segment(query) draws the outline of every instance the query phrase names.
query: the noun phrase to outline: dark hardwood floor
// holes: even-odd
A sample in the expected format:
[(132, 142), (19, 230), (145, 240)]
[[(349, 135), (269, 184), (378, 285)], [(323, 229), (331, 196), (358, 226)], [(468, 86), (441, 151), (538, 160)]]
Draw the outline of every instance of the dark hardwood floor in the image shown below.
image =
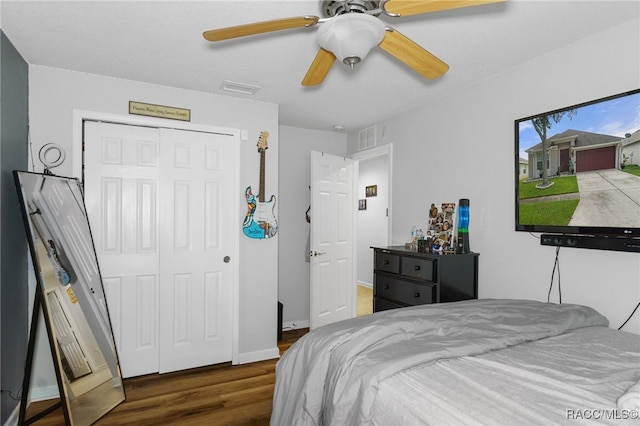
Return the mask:
[[(100, 426), (115, 425), (190, 425), (268, 425), (271, 413), (276, 359), (234, 366), (229, 363), (161, 375), (156, 374), (126, 379), (124, 381), (126, 400), (96, 423)], [(307, 329), (283, 332), (283, 340), (277, 343), (281, 354), (309, 330)], [(59, 409), (33, 424), (39, 426), (64, 425), (63, 412)], [(27, 417), (51, 405), (51, 400), (30, 404)]]

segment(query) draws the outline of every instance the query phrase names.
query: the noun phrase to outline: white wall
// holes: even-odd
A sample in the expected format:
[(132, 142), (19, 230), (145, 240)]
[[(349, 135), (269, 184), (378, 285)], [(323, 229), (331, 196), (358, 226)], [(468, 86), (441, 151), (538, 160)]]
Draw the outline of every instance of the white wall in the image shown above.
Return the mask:
[[(53, 142), (63, 146), (67, 152), (67, 159), (62, 166), (53, 170), (57, 174), (71, 176), (77, 165), (73, 165), (73, 110), (82, 110), (127, 116), (129, 100), (191, 109), (191, 123), (248, 130), (248, 141), (241, 141), (240, 156), (240, 186), (243, 195), (247, 186), (257, 187), (259, 180), (259, 161), (256, 145), (260, 132), (266, 130), (270, 132), (266, 172), (266, 192), (277, 195), (279, 146), (278, 106), (273, 104), (154, 85), (32, 65), (29, 69), (30, 97), (29, 101), (30, 133), (35, 159), (35, 171), (42, 171), (42, 167), (37, 158), (38, 149), (46, 143)], [(240, 196), (238, 227), (240, 242), (239, 309), (239, 345), (240, 363), (277, 356), (277, 300), (278, 236), (268, 240), (255, 240), (247, 238), (241, 233), (241, 224), (247, 209), (243, 196)]]
[[(387, 211), (389, 195), (388, 181), (389, 177), (388, 155), (385, 155), (359, 161), (359, 178), (357, 198), (366, 200), (366, 210), (360, 210), (357, 215), (358, 225), (358, 253), (357, 270), (358, 282), (369, 287), (373, 287), (373, 253), (372, 246), (384, 247), (388, 245), (388, 224)], [(377, 185), (377, 197), (365, 197), (365, 186)]]
[(310, 227), (305, 218), (305, 213), (310, 203), (310, 151), (318, 151), (340, 156), (346, 155), (346, 134), (334, 132), (312, 130), (286, 126), (280, 126), (279, 210), (280, 214), (279, 231), (279, 256), (278, 297), (283, 306), (283, 327), (301, 328), (309, 326), (310, 310), (309, 303), (310, 293), (309, 264), (304, 257), (308, 249), (308, 240)]
[[(545, 55), (472, 87), (461, 88), (459, 92), (378, 124), (385, 128), (383, 143), (394, 143), (392, 243), (405, 243), (411, 225), (425, 223), (427, 200), (470, 198), (470, 247), (479, 254), (479, 296), (485, 298), (527, 298), (546, 301), (555, 254), (554, 247), (541, 246), (536, 236), (514, 230), (514, 119), (634, 89), (640, 87), (640, 21), (636, 19)], [(612, 328), (620, 326), (640, 300), (640, 255), (631, 253), (565, 248), (560, 252), (562, 302), (590, 305), (609, 318)], [(640, 313), (624, 329), (640, 334)], [(356, 152), (357, 136), (349, 134), (349, 152)], [(557, 301), (557, 288), (553, 289), (552, 301)]]

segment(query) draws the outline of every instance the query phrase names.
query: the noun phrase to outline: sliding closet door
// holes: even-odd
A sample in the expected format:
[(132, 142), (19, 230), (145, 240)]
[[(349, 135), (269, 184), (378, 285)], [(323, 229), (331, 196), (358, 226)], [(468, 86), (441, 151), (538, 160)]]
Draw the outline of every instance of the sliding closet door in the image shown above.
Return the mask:
[(85, 201), (103, 281), (123, 376), (128, 377), (158, 372), (158, 306), (159, 289), (158, 192), (159, 160), (159, 129), (93, 122), (85, 122), (84, 181)]
[(160, 339), (159, 368), (161, 373), (228, 361), (232, 358), (231, 307), (232, 301), (231, 275), (232, 237), (237, 228), (232, 214), (234, 178), (233, 169), (233, 142), (230, 136), (215, 134), (161, 129), (160, 225), (161, 277), (160, 304)]
[(85, 127), (85, 196), (105, 286), (124, 377), (183, 369), (229, 361), (232, 357), (232, 299), (234, 259), (231, 259), (235, 245), (237, 225), (229, 207), (237, 203), (233, 193), (236, 163), (233, 136), (180, 130), (146, 128), (117, 124), (86, 122)]

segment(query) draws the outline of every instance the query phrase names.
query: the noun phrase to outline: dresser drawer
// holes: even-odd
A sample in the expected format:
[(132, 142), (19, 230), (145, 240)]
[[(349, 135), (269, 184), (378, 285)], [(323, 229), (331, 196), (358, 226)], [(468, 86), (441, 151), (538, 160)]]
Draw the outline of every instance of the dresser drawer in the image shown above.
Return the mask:
[(397, 274), (400, 273), (400, 256), (388, 253), (382, 252), (376, 252), (375, 257), (375, 269), (380, 271), (384, 271)]
[(436, 286), (429, 284), (422, 284), (389, 276), (385, 274), (376, 274), (374, 293), (376, 298), (383, 298), (393, 300), (402, 304), (411, 305), (430, 304), (435, 302), (436, 298), (435, 294)]
[(433, 282), (434, 281), (435, 267), (436, 260), (407, 257), (402, 257), (401, 268), (401, 274), (405, 276), (414, 277)]
[(375, 312), (379, 312), (384, 310), (395, 309), (404, 307), (404, 305), (397, 304), (381, 298), (374, 297), (373, 304), (374, 313)]

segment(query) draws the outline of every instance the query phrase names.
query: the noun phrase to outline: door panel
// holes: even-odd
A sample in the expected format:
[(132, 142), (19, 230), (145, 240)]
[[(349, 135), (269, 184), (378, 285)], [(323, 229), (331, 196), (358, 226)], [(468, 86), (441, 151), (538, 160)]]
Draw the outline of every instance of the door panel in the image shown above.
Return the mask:
[(229, 361), (232, 357), (232, 306), (234, 278), (233, 262), (225, 262), (223, 257), (232, 255), (237, 239), (234, 212), (239, 199), (233, 193), (235, 186), (235, 141), (233, 136), (181, 130), (160, 129), (105, 123), (86, 122), (85, 130), (85, 196), (110, 309), (113, 314), (113, 328), (124, 377), (189, 368)]
[(576, 156), (576, 165), (577, 172), (582, 172), (615, 168), (615, 156), (616, 152), (615, 147), (605, 147), (596, 149), (577, 151)]
[(85, 122), (85, 201), (110, 310), (114, 313), (111, 318), (123, 376), (128, 377), (158, 372), (158, 267), (159, 263), (157, 213), (159, 162), (159, 129), (93, 122)]
[(64, 307), (64, 302), (61, 302), (59, 295), (60, 290), (57, 288), (47, 293), (52, 323), (55, 330), (55, 336), (60, 349), (66, 362), (71, 378), (76, 379), (92, 373), (89, 362), (77, 337), (75, 327), (73, 326), (72, 317), (66, 315)]
[(234, 218), (229, 207), (233, 202), (233, 139), (229, 136), (161, 129), (161, 170), (160, 185), (162, 194), (160, 222), (161, 236), (161, 259), (160, 272), (162, 279), (160, 297), (160, 373), (222, 362), (231, 360), (231, 310), (232, 294), (231, 281), (232, 263), (225, 262), (224, 257), (232, 255), (232, 234)]
[(563, 149), (561, 150), (560, 151), (560, 171), (564, 173), (569, 172), (570, 153), (569, 149)]
[(315, 213), (311, 223), (310, 264), (310, 279), (311, 283), (310, 298), (310, 329), (356, 316), (356, 289), (355, 242), (356, 242), (354, 180), (357, 175), (357, 163), (352, 160), (323, 153), (311, 152), (311, 205)]

